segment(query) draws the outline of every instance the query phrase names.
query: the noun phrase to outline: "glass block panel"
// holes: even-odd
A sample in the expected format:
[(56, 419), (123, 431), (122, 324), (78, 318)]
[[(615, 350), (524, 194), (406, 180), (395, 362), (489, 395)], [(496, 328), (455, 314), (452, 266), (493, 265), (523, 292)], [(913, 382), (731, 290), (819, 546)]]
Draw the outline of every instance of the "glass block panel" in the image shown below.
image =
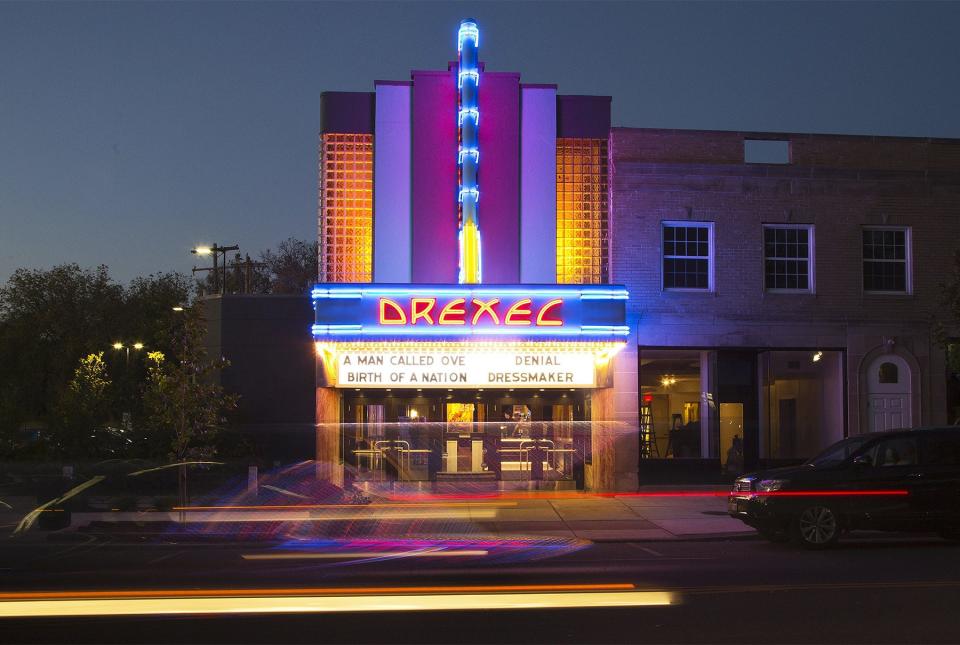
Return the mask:
[(590, 284), (608, 282), (608, 223), (607, 140), (601, 139), (557, 138), (557, 283)]
[(373, 180), (373, 134), (326, 133), (321, 136), (320, 151), (319, 225), (320, 237), (320, 279), (325, 282), (370, 282), (372, 278), (373, 215), (372, 210)]

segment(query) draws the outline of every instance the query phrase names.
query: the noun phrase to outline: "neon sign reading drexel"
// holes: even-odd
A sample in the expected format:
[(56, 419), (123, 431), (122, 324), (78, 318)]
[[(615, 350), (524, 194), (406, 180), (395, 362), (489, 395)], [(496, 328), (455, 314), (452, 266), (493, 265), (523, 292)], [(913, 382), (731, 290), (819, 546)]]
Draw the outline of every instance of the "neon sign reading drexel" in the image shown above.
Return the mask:
[(626, 289), (611, 285), (438, 285), (333, 284), (316, 286), (312, 291), (316, 320), (312, 330), (316, 340), (384, 339), (425, 337), (437, 340), (489, 336), (493, 337), (574, 339), (578, 337), (592, 340), (621, 339), (629, 333), (625, 320)]
[(444, 302), (434, 297), (413, 297), (404, 302), (380, 296), (378, 307), (378, 324), (383, 325), (411, 325), (466, 326), (478, 327), (486, 323), (490, 325), (553, 327), (563, 326), (562, 312), (563, 298), (554, 298), (534, 309), (532, 298), (522, 298), (505, 302), (496, 297), (485, 299), (460, 297)]

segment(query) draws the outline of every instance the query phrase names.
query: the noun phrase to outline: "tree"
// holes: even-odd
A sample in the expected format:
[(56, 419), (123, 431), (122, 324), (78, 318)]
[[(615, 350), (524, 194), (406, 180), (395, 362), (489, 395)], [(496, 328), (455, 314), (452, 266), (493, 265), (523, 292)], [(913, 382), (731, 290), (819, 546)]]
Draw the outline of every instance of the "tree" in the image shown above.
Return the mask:
[[(16, 456), (25, 450), (18, 431), (23, 425), (40, 428), (40, 435), (63, 421), (60, 406), (65, 398), (78, 361), (92, 354), (102, 353), (106, 378), (113, 382), (110, 399), (117, 412), (129, 411), (136, 417), (141, 412), (139, 384), (145, 376), (141, 354), (131, 354), (129, 364), (124, 353), (109, 349), (114, 342), (143, 342), (148, 349), (169, 351), (166, 330), (176, 315), (173, 306), (187, 304), (191, 294), (191, 281), (180, 273), (163, 273), (135, 279), (125, 288), (112, 280), (106, 266), (84, 269), (75, 264), (65, 264), (45, 270), (18, 269), (0, 289), (0, 451)], [(34, 447), (53, 446), (51, 442), (38, 442)]]
[(261, 255), (261, 259), (268, 267), (270, 274), (270, 287), (272, 293), (300, 294), (306, 294), (310, 288), (318, 279), (318, 245), (316, 241), (309, 242), (293, 238), (289, 238), (279, 244), (277, 251), (266, 250)]
[(79, 359), (107, 348), (122, 324), (123, 288), (112, 281), (105, 266), (84, 270), (75, 264), (65, 264), (49, 270), (17, 269), (0, 291), (0, 422), (7, 437), (14, 436), (22, 423), (29, 422), (45, 425), (53, 419), (57, 402), (61, 400)]
[[(289, 238), (279, 244), (276, 250), (268, 249), (261, 252), (259, 262), (248, 270), (238, 254), (235, 259), (229, 261), (226, 271), (220, 268), (224, 294), (244, 293), (263, 294), (267, 293), (280, 294), (306, 294), (317, 279), (318, 243)], [(199, 294), (216, 294), (212, 272), (206, 272), (203, 277), (197, 281), (196, 289)]]
[[(216, 454), (216, 440), (226, 420), (225, 415), (236, 407), (237, 396), (225, 392), (215, 379), (216, 372), (227, 367), (229, 362), (221, 358), (209, 359), (203, 345), (204, 329), (198, 306), (194, 305), (186, 310), (170, 327), (171, 351), (169, 358), (157, 350), (147, 354), (148, 374), (144, 390), (145, 428), (152, 437), (166, 444), (169, 457), (174, 463), (181, 464), (189, 460), (208, 460)], [(179, 465), (181, 507), (187, 503), (186, 482), (186, 465)]]
[(114, 455), (128, 439), (122, 436), (123, 428), (110, 428), (108, 424), (111, 414), (111, 385), (102, 351), (81, 358), (68, 385), (59, 402), (57, 418), (53, 428), (53, 452), (69, 458), (101, 457)]
[(180, 315), (173, 307), (184, 306), (191, 301), (192, 285), (190, 279), (182, 273), (168, 272), (134, 278), (124, 292), (125, 327), (129, 335), (142, 341), (150, 348), (168, 351), (166, 332), (172, 320)]
[[(154, 274), (133, 279), (125, 290), (124, 295), (122, 334), (117, 337), (129, 343), (138, 341), (144, 344), (144, 351), (172, 352), (172, 346), (168, 331), (182, 312), (174, 311), (174, 307), (183, 307), (190, 301), (192, 288), (191, 280), (183, 274), (170, 272)], [(145, 353), (131, 355), (131, 361), (115, 361), (114, 378), (118, 385), (117, 402), (121, 410), (132, 414), (135, 420), (143, 416), (142, 385), (147, 375)]]
[(245, 260), (238, 252), (233, 258), (227, 258), (227, 267), (218, 264), (219, 287), (215, 282), (212, 270), (205, 271), (200, 278), (195, 281), (195, 291), (199, 296), (220, 294), (219, 288), (225, 294), (269, 294), (271, 281), (269, 272), (263, 262), (250, 260), (248, 255)]

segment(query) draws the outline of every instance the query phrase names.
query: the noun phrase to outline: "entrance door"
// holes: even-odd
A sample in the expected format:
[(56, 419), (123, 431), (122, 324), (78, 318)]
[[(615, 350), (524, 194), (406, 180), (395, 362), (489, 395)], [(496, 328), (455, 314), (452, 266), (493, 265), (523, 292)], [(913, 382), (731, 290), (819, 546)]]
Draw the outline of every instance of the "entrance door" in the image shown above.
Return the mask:
[(912, 422), (911, 405), (911, 370), (906, 361), (900, 356), (889, 354), (877, 357), (868, 365), (866, 377), (869, 432), (911, 427)]
[(445, 464), (445, 473), (483, 473), (483, 434), (476, 431), (479, 427), (475, 423), (477, 408), (483, 407), (473, 403), (459, 403), (451, 402), (446, 404)]

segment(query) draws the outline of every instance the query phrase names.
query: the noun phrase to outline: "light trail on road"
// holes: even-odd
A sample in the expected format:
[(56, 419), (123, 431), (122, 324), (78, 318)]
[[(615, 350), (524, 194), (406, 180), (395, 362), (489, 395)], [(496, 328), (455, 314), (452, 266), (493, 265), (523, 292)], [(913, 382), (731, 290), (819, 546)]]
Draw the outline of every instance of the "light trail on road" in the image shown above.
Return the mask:
[(370, 551), (366, 552), (314, 553), (307, 552), (297, 553), (249, 554), (242, 554), (240, 558), (250, 561), (285, 560), (334, 559), (365, 559), (435, 557), (482, 557), (488, 555), (489, 551), (485, 550), (465, 550), (451, 551), (435, 549), (437, 550), (387, 551), (382, 552)]
[(637, 590), (633, 584), (612, 584), (526, 585), (424, 587), (378, 587), (362, 588), (170, 590), (0, 593), (0, 618), (71, 616), (110, 616), (127, 615), (308, 613), (534, 609), (662, 606), (676, 604), (675, 594), (663, 591)]

